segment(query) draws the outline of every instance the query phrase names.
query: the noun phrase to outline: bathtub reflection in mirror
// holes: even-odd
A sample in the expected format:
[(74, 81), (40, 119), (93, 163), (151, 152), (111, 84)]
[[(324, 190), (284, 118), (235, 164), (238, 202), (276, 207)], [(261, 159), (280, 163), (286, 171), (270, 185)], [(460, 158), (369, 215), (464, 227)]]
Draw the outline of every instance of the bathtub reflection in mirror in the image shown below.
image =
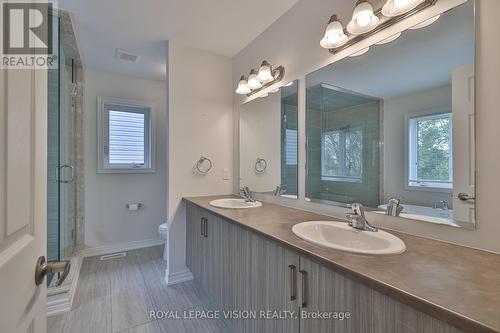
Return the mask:
[(324, 201), (341, 205), (359, 202), (379, 213), (446, 225), (473, 228), (475, 224), (474, 107), (474, 64), (475, 60), (474, 3), (470, 1), (442, 15), (436, 23), (421, 29), (404, 31), (401, 37), (389, 44), (372, 46), (367, 54), (356, 57), (348, 57), (308, 75), (306, 79), (306, 125), (307, 149), (306, 197), (310, 200)]

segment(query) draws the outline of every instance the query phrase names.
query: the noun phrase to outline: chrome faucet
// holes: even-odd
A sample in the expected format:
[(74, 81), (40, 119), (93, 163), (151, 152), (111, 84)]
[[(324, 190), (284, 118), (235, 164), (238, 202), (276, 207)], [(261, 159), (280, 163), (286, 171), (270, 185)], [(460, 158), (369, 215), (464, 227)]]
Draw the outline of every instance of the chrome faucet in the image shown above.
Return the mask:
[(366, 231), (377, 232), (378, 228), (372, 225), (366, 220), (364, 212), (364, 208), (362, 204), (358, 203), (353, 203), (351, 206), (352, 212), (345, 215), (349, 220), (348, 224), (353, 228)]
[(401, 200), (397, 198), (390, 198), (387, 205), (386, 214), (392, 216), (399, 216), (404, 207), (400, 205)]
[(277, 186), (273, 193), (274, 196), (280, 196), (286, 192), (286, 185), (281, 184)]
[(449, 210), (449, 206), (447, 201), (443, 200), (442, 200), (440, 201), (439, 202), (439, 203), (434, 205), (434, 208), (441, 208), (443, 210)]
[(249, 186), (245, 186), (241, 188), (240, 191), (241, 196), (245, 199), (246, 202), (256, 202), (256, 201), (253, 197), (249, 188), (247, 187)]

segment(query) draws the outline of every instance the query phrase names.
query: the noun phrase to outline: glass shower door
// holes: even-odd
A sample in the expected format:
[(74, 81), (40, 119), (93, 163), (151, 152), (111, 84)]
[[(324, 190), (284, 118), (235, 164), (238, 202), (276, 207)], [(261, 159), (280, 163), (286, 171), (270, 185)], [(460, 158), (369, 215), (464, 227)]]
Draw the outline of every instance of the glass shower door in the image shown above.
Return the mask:
[[(71, 59), (66, 58), (59, 39), (59, 47), (58, 58), (59, 64), (58, 69), (51, 69), (48, 73), (48, 145), (47, 228), (48, 235), (47, 254), (48, 261), (57, 261), (70, 259), (73, 253), (74, 245), (74, 232), (76, 219), (75, 214), (75, 156), (74, 147), (75, 143), (74, 130), (74, 115), (72, 89), (72, 68)], [(54, 18), (55, 28), (60, 33), (59, 18)], [(47, 279), (49, 284), (51, 279)]]

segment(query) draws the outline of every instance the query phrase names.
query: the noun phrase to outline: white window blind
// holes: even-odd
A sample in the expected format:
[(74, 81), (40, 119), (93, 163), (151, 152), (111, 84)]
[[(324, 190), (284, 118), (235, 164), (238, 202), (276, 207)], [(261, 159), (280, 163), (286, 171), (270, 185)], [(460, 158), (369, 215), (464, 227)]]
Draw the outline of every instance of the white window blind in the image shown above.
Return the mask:
[(100, 121), (99, 126), (99, 165), (98, 172), (108, 173), (112, 172), (154, 172), (154, 142), (152, 133), (153, 111), (153, 107), (135, 103), (131, 101), (100, 97), (99, 100), (99, 117)]
[(144, 165), (145, 161), (145, 113), (128, 112), (109, 110), (109, 164), (131, 164)]

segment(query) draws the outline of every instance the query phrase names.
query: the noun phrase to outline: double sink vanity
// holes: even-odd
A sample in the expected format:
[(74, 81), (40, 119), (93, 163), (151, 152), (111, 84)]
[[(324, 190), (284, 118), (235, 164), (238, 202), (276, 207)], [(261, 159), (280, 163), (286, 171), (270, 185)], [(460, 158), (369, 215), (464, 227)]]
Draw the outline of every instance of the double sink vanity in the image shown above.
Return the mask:
[[(239, 198), (228, 196), (183, 198), (187, 206), (187, 264), (195, 278), (214, 303), (223, 310), (252, 311), (294, 311), (297, 317), (272, 320), (259, 318), (254, 319), (234, 318), (233, 323), (239, 332), (445, 332), (449, 333), (468, 332), (500, 332), (500, 257), (494, 254), (391, 231), (363, 231), (352, 228), (347, 222), (313, 213), (264, 202), (251, 203)], [(318, 314), (330, 313), (330, 319), (318, 319)]]

